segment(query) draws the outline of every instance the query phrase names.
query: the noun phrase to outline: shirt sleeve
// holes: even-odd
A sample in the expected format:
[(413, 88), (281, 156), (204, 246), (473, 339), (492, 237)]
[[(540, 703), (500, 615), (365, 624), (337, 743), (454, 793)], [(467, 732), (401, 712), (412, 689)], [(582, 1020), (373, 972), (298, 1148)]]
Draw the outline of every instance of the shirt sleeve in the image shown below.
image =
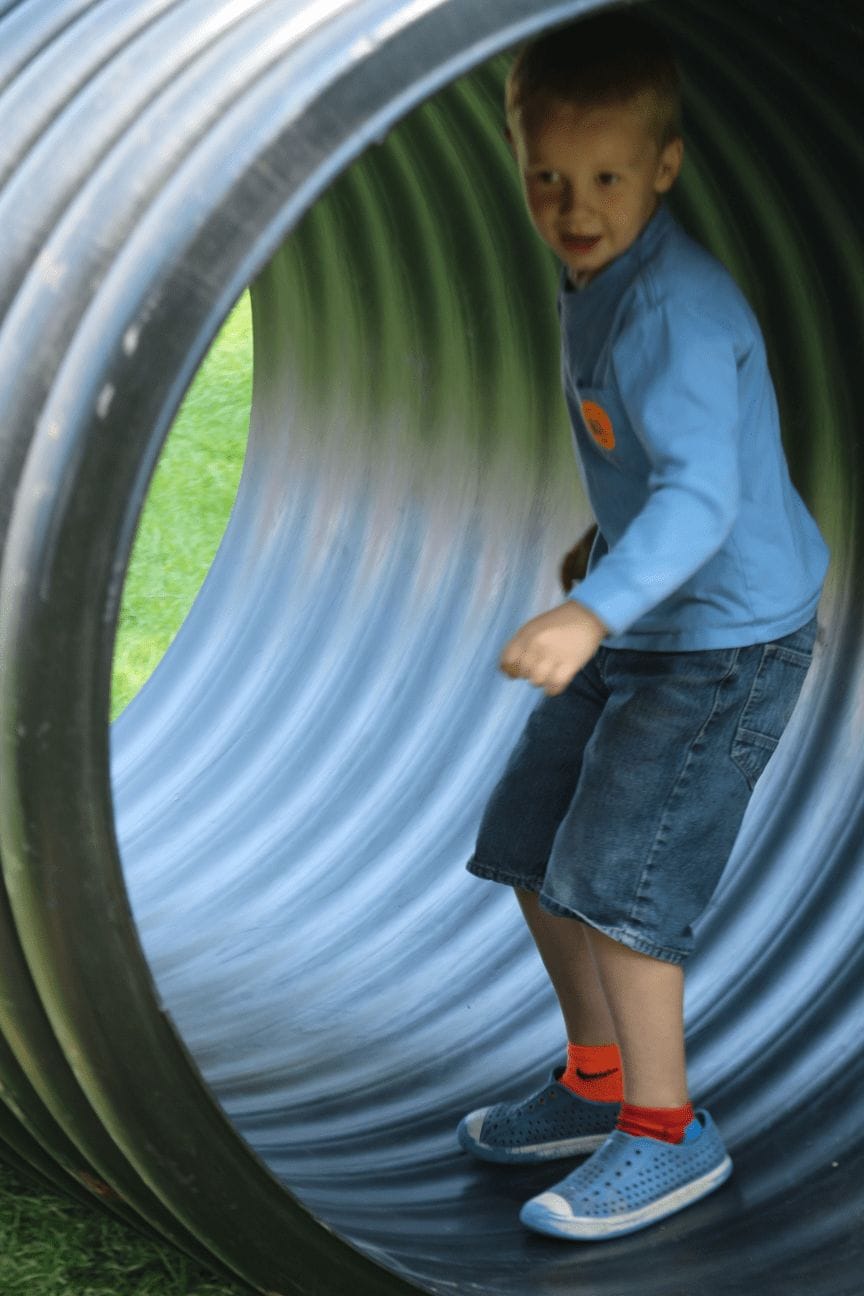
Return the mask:
[(615, 379), (628, 417), (650, 463), (647, 501), (610, 549), (569, 597), (590, 609), (614, 635), (622, 633), (674, 593), (719, 550), (735, 523), (740, 499), (737, 365), (731, 336), (721, 323), (686, 305), (674, 309), (666, 304), (641, 310), (628, 321), (613, 346), (612, 361)]

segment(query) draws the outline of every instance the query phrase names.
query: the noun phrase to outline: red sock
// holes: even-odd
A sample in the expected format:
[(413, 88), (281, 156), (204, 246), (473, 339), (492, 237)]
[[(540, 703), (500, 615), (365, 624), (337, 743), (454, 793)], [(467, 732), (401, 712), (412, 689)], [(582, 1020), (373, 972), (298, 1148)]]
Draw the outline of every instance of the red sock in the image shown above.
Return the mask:
[(626, 1133), (637, 1136), (646, 1136), (671, 1143), (682, 1143), (685, 1127), (696, 1118), (691, 1104), (676, 1108), (657, 1108), (638, 1106), (623, 1102), (616, 1127)]
[(567, 1067), (558, 1082), (585, 1099), (601, 1102), (620, 1102), (623, 1095), (622, 1066), (620, 1054), (617, 1044), (590, 1046), (568, 1043)]

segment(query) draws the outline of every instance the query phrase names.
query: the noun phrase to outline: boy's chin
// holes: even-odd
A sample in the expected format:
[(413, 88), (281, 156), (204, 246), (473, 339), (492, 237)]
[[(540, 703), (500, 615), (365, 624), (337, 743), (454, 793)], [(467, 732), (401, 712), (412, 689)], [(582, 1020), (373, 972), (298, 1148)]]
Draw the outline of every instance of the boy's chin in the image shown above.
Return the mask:
[(585, 286), (606, 267), (611, 258), (604, 258), (599, 262), (588, 265), (571, 257), (563, 258), (570, 282), (579, 287)]

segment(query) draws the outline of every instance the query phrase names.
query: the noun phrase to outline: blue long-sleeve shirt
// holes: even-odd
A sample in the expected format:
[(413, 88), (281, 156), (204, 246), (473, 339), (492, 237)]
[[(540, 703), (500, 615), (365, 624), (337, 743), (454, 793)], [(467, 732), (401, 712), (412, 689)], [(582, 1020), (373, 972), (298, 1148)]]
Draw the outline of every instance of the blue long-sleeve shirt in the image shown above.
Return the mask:
[(593, 611), (610, 630), (607, 647), (681, 651), (746, 645), (774, 639), (801, 627), (816, 611), (828, 563), (828, 551), (816, 524), (790, 480), (780, 434), (778, 409), (760, 327), (746, 299), (722, 264), (686, 234), (662, 203), (635, 242), (582, 289), (573, 289), (563, 271), (558, 301), (562, 332), (562, 376), (583, 483), (599, 526), (586, 577), (569, 596)]

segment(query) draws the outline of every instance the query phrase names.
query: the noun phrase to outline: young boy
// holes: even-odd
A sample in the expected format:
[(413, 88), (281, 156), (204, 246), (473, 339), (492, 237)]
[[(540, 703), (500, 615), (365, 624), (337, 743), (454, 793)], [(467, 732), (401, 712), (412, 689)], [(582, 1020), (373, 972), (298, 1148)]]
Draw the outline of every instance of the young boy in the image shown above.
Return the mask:
[(594, 1151), (587, 1161), (521, 1209), (521, 1220), (531, 1229), (571, 1239), (603, 1239), (640, 1229), (703, 1197), (730, 1176), (732, 1164), (709, 1113), (691, 1106), (686, 1079), (682, 968), (693, 949), (692, 925), (705, 908), (733, 846), (750, 794), (789, 720), (812, 656), (818, 603), (829, 557), (820, 533), (788, 477), (762, 335), (752, 310), (724, 267), (685, 234), (663, 202), (683, 164), (678, 68), (661, 36), (641, 16), (618, 10), (545, 35), (519, 54), (507, 82), (508, 133), (535, 230), (563, 262), (559, 293), (564, 385), (583, 481), (598, 524), (585, 577), (561, 605), (528, 621), (502, 650), (501, 669), (544, 690), (486, 807), (469, 871), (513, 887), (559, 1000), (568, 1034), (567, 1060), (533, 1096), (468, 1114), (458, 1127), (461, 1146), (490, 1162), (530, 1162)]

